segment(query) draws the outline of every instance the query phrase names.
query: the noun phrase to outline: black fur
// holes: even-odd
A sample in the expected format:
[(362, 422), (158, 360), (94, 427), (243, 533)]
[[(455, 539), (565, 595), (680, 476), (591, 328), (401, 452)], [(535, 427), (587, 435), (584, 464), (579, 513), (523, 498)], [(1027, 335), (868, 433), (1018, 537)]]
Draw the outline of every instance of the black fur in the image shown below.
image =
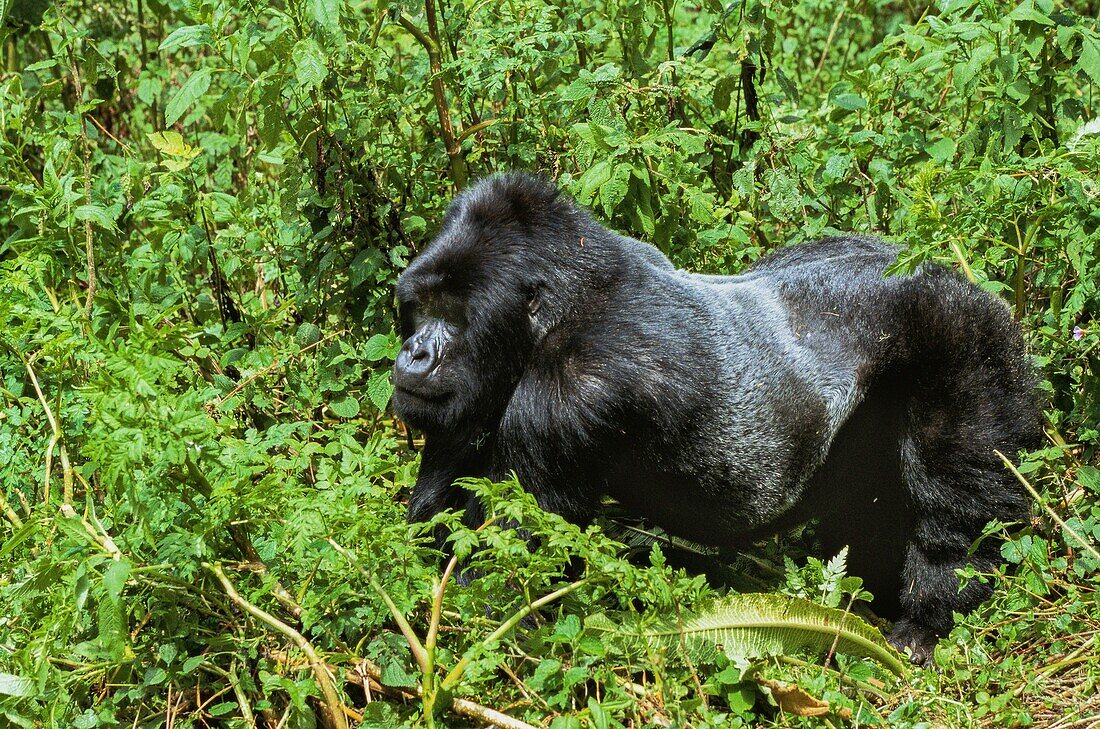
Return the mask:
[(427, 434), (420, 474), (410, 501), (409, 519), (418, 522), (448, 507), (466, 508), (471, 525), (483, 519), (480, 504), (452, 483), (458, 476), (506, 477), (513, 469), (542, 506), (578, 523), (590, 519), (604, 493), (675, 534), (704, 544), (729, 545), (819, 516), (830, 552), (848, 544), (850, 572), (864, 577), (881, 613), (898, 618), (890, 640), (922, 662), (952, 623), (952, 611), (968, 612), (989, 594), (990, 587), (972, 581), (960, 594), (954, 570), (969, 561), (986, 571), (999, 559), (991, 542), (967, 552), (989, 520), (1025, 517), (1025, 497), (994, 453), (1037, 446), (1039, 430), (1032, 375), (1016, 325), (1004, 304), (948, 269), (924, 264), (912, 275), (883, 277), (899, 250), (869, 237), (839, 237), (778, 250), (740, 276), (701, 276), (678, 270), (654, 247), (609, 231), (547, 182), (516, 173), (486, 179), (454, 199), (436, 241), (401, 275), (397, 288), (406, 345), (394, 371), (398, 415)]

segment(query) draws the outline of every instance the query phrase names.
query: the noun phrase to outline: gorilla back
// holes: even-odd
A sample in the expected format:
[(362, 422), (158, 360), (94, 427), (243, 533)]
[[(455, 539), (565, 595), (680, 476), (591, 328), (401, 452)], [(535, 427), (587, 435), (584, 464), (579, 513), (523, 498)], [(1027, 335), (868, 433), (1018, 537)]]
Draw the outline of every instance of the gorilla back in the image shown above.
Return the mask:
[(995, 455), (1037, 445), (1039, 430), (1031, 369), (1007, 306), (947, 269), (926, 264), (911, 275), (883, 276), (899, 250), (870, 237), (841, 237), (785, 248), (767, 256), (741, 276), (703, 276), (677, 270), (655, 247), (608, 231), (553, 186), (535, 177), (513, 173), (484, 180), (453, 200), (436, 239), (397, 282), (404, 344), (394, 368), (395, 411), (427, 436), (420, 472), (410, 503), (409, 520), (422, 520), (445, 508), (465, 508), (468, 523), (481, 523), (482, 506), (452, 482), (463, 475), (504, 479), (512, 470), (543, 507), (578, 523), (590, 519), (604, 493), (675, 534), (703, 543), (728, 546), (818, 516), (828, 550), (848, 545), (850, 571), (864, 577), (882, 614), (898, 618), (890, 640), (925, 662), (937, 638), (951, 627), (952, 611), (968, 612), (987, 596), (989, 587), (971, 581), (960, 593), (954, 570), (969, 562), (986, 571), (997, 561), (997, 547), (984, 542), (968, 557), (968, 550), (989, 519), (1019, 519), (1027, 513), (1023, 494)]

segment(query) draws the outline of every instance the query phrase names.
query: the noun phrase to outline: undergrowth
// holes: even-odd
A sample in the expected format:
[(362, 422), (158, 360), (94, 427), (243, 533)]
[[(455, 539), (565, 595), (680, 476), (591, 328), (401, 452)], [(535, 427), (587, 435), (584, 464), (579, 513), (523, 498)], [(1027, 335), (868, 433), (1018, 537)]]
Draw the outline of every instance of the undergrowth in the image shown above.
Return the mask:
[[(1100, 39), (1095, 1), (743, 0), (728, 5), (650, 0), (379, 3), (345, 0), (134, 0), (100, 3), (0, 0), (0, 726), (33, 727), (339, 726), (506, 725), (508, 720), (556, 729), (657, 726), (1085, 726), (1099, 721), (1100, 539), (1100, 260)], [(844, 230), (883, 234), (906, 246), (899, 269), (929, 258), (956, 268), (1014, 308), (1042, 377), (1047, 446), (1024, 457), (1018, 473), (1038, 495), (1030, 523), (990, 524), (987, 538), (1002, 540), (1003, 568), (963, 578), (995, 582), (995, 596), (938, 644), (934, 666), (896, 677), (878, 660), (803, 650), (752, 658), (735, 649), (694, 652), (682, 640), (630, 642), (613, 637), (661, 635), (743, 591), (793, 596), (874, 620), (858, 580), (844, 574), (843, 555), (810, 557), (812, 530), (770, 540), (741, 555), (706, 555), (629, 521), (610, 517), (585, 531), (538, 511), (515, 483), (477, 484), (502, 519), (471, 531), (447, 515), (464, 573), (450, 575), (426, 528), (405, 525), (403, 500), (416, 477), (418, 441), (389, 414), (395, 276), (430, 239), (449, 197), (473, 178), (513, 166), (548, 172), (610, 226), (658, 244), (679, 266), (732, 274), (773, 248)], [(539, 541), (535, 551), (503, 524), (518, 516)]]

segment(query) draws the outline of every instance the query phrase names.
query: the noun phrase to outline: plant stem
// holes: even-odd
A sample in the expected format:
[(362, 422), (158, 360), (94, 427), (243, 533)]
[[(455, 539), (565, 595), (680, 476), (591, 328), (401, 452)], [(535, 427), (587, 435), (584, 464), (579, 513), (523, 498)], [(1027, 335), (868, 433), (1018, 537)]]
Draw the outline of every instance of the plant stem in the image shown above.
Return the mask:
[(520, 609), (488, 636), (477, 644), (471, 647), (444, 679), (440, 685), (443, 690), (450, 690), (457, 684), (469, 663), (489, 645), (501, 638), (525, 617), (532, 612), (547, 604), (553, 602), (583, 586), (588, 581), (583, 579), (572, 583), (533, 602)]
[(326, 665), (310, 642), (298, 631), (241, 597), (222, 569), (220, 565), (203, 562), (202, 566), (213, 574), (219, 581), (232, 601), (246, 612), (291, 640), (308, 658), (317, 683), (321, 690), (329, 725), (338, 729), (348, 729), (347, 723), (342, 704), (336, 692), (332, 677), (329, 673)]
[(459, 144), (456, 137), (443, 83), (438, 30), (433, 0), (425, 0), (425, 12), (429, 29), (427, 35), (418, 27), (407, 14), (403, 13), (398, 16), (398, 22), (415, 37), (418, 42), (424, 47), (428, 55), (433, 97), (440, 124), (441, 135), (450, 163), (452, 181), (457, 190), (464, 188), (467, 180), (465, 161)]
[(1037, 491), (1027, 480), (1011, 461), (1002, 453), (994, 448), (994, 453), (999, 457), (1010, 471), (1056, 523), (1066, 532), (1076, 539), (1082, 547), (1098, 560), (1100, 560), (1100, 553), (1086, 541), (1084, 537), (1066, 523), (1045, 501)]
[[(68, 50), (71, 70), (76, 98), (74, 105), (79, 118), (84, 174), (85, 204), (92, 205), (91, 188), (90, 152), (85, 125), (84, 111), (80, 108), (83, 103), (83, 89), (77, 63), (71, 45)], [(92, 226), (90, 218), (86, 217), (84, 221), (86, 264), (87, 290), (83, 316), (86, 321), (90, 322), (94, 296), (96, 289), (96, 268), (93, 247)]]

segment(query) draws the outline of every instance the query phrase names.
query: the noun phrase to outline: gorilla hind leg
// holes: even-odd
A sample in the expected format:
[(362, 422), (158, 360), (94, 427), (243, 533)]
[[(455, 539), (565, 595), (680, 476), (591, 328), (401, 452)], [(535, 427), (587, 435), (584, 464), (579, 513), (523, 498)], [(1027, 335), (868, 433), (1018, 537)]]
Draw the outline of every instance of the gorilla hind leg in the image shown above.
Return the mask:
[(1003, 504), (997, 494), (1004, 493), (999, 471), (1003, 469), (999, 461), (978, 458), (976, 453), (950, 449), (941, 451), (949, 460), (937, 462), (931, 457), (937, 446), (919, 440), (911, 431), (902, 438), (901, 450), (904, 478), (909, 489), (915, 520), (904, 554), (900, 600), (901, 611), (889, 641), (900, 650), (910, 649), (913, 663), (924, 664), (930, 660), (936, 641), (951, 630), (954, 612), (968, 613), (991, 595), (991, 584), (971, 581), (961, 590), (956, 570), (972, 564), (981, 572), (990, 572), (999, 560), (993, 543), (983, 542), (972, 555), (970, 549), (988, 521), (1015, 513), (1017, 504)]
[(992, 594), (992, 585), (971, 581), (960, 592), (957, 571), (968, 563), (987, 573), (1000, 561), (996, 542), (982, 542), (972, 554), (970, 549), (991, 519), (1015, 520), (1026, 516), (1026, 501), (1018, 485), (994, 451), (1012, 455), (1035, 442), (1026, 423), (1026, 414), (1035, 414), (1028, 389), (1011, 386), (1011, 378), (998, 377), (999, 372), (972, 365), (928, 386), (919, 388), (908, 404), (907, 421), (899, 443), (901, 469), (913, 523), (905, 550), (900, 599), (901, 613), (890, 640), (898, 649), (911, 648), (914, 662), (927, 663), (937, 640), (951, 630), (954, 612), (967, 614)]

